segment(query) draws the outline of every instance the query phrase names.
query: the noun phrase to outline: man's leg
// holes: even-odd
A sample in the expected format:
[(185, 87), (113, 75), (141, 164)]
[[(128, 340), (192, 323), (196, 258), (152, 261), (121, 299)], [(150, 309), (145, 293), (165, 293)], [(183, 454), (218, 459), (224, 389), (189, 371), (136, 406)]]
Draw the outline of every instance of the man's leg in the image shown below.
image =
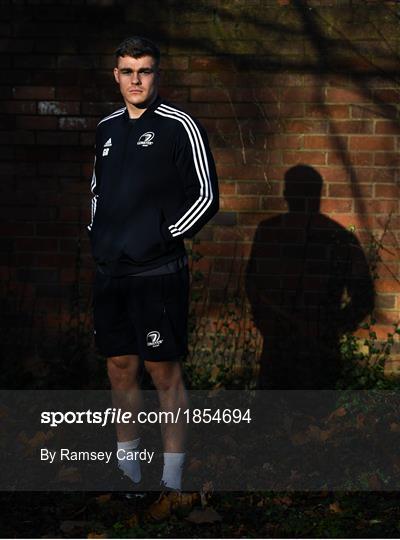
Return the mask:
[[(140, 386), (138, 378), (139, 370), (139, 357), (136, 355), (124, 355), (122, 356), (107, 357), (107, 368), (112, 390), (112, 399), (114, 407), (119, 408), (123, 411), (132, 412), (135, 419), (142, 406), (142, 399)], [(116, 424), (117, 440), (117, 444), (118, 450), (123, 450), (118, 453), (124, 455), (124, 451), (133, 450), (138, 448), (140, 441), (138, 427), (138, 423), (124, 423)], [(133, 481), (137, 483), (141, 481), (140, 460), (127, 460), (119, 458), (118, 463), (121, 470)]]
[[(179, 406), (183, 412), (188, 406), (188, 399), (182, 375), (182, 367), (180, 361), (163, 361), (159, 362), (145, 361), (145, 367), (151, 376), (158, 393), (161, 410), (176, 412)], [(186, 425), (184, 421), (184, 415), (181, 414), (178, 423), (162, 423), (161, 428), (164, 446), (164, 468), (162, 481), (167, 487), (180, 490), (183, 465), (185, 456)]]

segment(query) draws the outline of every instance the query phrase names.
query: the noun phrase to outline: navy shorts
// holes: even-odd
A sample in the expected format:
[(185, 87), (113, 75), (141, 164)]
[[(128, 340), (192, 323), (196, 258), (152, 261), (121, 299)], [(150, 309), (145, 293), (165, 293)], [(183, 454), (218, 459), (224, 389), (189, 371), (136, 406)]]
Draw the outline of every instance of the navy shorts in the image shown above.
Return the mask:
[(95, 342), (101, 354), (108, 357), (132, 354), (137, 354), (142, 361), (184, 360), (188, 353), (188, 314), (189, 292), (189, 270), (187, 264), (177, 272), (158, 276), (138, 276), (110, 277), (97, 270), (93, 287), (93, 311)]

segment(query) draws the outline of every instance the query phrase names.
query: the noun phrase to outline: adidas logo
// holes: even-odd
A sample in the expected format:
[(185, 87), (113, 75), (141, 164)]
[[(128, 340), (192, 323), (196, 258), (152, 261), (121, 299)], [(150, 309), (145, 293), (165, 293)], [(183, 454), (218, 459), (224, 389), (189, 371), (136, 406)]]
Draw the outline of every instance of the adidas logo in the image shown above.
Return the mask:
[(104, 145), (103, 150), (102, 156), (108, 156), (110, 148), (112, 145), (112, 143), (111, 138), (109, 138)]

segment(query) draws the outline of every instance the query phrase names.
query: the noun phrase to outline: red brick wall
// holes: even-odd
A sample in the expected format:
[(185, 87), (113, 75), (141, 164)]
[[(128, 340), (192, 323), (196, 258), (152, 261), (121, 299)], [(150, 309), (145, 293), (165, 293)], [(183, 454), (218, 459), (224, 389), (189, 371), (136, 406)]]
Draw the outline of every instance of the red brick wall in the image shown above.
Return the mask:
[(95, 127), (100, 117), (120, 107), (121, 100), (112, 78), (113, 49), (126, 35), (143, 34), (158, 42), (164, 55), (162, 94), (198, 117), (208, 130), (220, 177), (221, 212), (199, 235), (202, 270), (213, 263), (212, 298), (221, 300), (231, 266), (238, 274), (242, 258), (249, 257), (258, 223), (287, 210), (283, 189), (285, 173), (298, 163), (313, 167), (323, 179), (321, 212), (345, 227), (351, 227), (366, 248), (371, 234), (383, 238), (378, 267), (376, 310), (381, 336), (399, 316), (399, 228), (398, 199), (400, 62), (399, 57), (399, 10), (397, 1), (316, 1), (262, 0), (138, 1), (19, 1), (3, 3), (1, 13), (1, 63), (3, 75), (0, 90), (1, 121), (1, 180), (0, 267), (2, 279), (24, 288), (24, 294), (35, 299), (36, 310), (43, 310), (47, 324), (57, 326), (73, 292), (77, 269), (77, 242), (80, 237), (81, 255), (80, 277), (82, 309), (86, 309), (93, 267), (89, 253), (85, 227), (89, 219), (89, 188)]

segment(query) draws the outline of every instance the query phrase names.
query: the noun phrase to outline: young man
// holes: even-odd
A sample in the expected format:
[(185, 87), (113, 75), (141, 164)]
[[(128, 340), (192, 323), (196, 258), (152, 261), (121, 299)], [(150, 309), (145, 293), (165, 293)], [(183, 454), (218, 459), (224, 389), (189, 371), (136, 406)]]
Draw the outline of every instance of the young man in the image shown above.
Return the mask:
[[(187, 328), (189, 281), (188, 260), (183, 239), (193, 237), (219, 209), (219, 197), (216, 171), (204, 129), (189, 115), (160, 98), (158, 94), (160, 51), (150, 40), (135, 36), (124, 40), (116, 50), (115, 80), (119, 86), (125, 105), (100, 121), (96, 131), (96, 155), (91, 187), (93, 193), (91, 222), (88, 228), (93, 255), (97, 266), (93, 297), (95, 339), (101, 353), (107, 357), (108, 374), (112, 389), (114, 406), (136, 413), (140, 410), (141, 402), (138, 373), (142, 361), (158, 392), (161, 409), (168, 411), (187, 408), (188, 402), (182, 376), (181, 362), (188, 353)], [(161, 485), (169, 489), (180, 490), (185, 453), (185, 429), (183, 423), (163, 425), (164, 463)], [(117, 424), (118, 450), (133, 450), (139, 448), (140, 440), (136, 424)], [(140, 462), (119, 459), (119, 467), (133, 482), (138, 483), (141, 478)]]

